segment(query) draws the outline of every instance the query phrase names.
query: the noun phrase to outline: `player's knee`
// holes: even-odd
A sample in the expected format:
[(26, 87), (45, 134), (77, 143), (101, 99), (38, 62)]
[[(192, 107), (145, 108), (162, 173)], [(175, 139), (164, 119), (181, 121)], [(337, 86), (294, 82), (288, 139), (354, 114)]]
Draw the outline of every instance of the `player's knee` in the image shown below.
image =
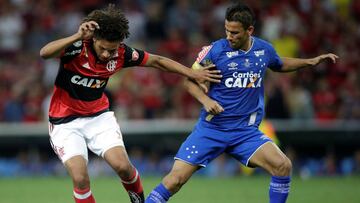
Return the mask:
[(86, 174), (75, 174), (74, 176), (73, 174), (72, 180), (73, 178), (74, 187), (80, 189), (85, 189), (90, 187), (90, 180), (88, 175)]
[(114, 166), (113, 167), (116, 173), (123, 179), (128, 179), (132, 177), (130, 176), (133, 176), (134, 169), (132, 165), (129, 163), (120, 163)]
[(273, 175), (278, 176), (289, 176), (291, 173), (292, 168), (292, 164), (290, 160), (286, 157), (285, 157), (280, 161), (279, 161), (275, 168), (274, 172), (273, 170)]

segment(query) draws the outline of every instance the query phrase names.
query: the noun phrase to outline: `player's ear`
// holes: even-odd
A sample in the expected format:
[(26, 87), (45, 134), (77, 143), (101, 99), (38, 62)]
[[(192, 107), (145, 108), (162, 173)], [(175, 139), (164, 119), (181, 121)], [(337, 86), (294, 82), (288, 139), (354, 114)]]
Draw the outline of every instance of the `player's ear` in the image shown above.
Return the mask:
[(247, 32), (249, 35), (252, 35), (254, 31), (254, 25), (253, 27), (252, 25), (248, 27)]

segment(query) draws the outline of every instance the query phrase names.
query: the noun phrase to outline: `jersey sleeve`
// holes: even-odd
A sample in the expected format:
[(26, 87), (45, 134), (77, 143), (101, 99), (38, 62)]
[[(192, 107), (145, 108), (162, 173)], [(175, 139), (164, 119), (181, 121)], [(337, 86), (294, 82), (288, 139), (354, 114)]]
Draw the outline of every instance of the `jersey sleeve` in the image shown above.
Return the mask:
[(60, 55), (60, 59), (65, 62), (67, 62), (71, 60), (80, 54), (84, 46), (82, 41), (80, 40), (75, 42), (64, 50)]
[(204, 66), (208, 65), (213, 64), (212, 49), (213, 45), (208, 45), (210, 46), (204, 46), (201, 51), (200, 51), (196, 60), (192, 67), (194, 69), (198, 69), (202, 67), (200, 66)]
[(275, 50), (272, 46), (269, 46), (269, 56), (268, 54), (269, 59), (269, 63), (268, 67), (273, 70), (276, 71), (278, 71), (282, 69), (283, 63), (281, 59), (278, 55)]
[(137, 49), (130, 47), (124, 44), (124, 63), (123, 67), (141, 66), (143, 66), (147, 61), (149, 57), (149, 55), (147, 52)]

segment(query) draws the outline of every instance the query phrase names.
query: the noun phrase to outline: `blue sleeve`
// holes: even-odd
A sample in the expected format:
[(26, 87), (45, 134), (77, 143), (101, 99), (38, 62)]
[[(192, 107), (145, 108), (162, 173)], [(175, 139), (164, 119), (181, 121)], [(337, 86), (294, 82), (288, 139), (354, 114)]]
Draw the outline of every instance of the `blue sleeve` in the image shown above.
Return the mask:
[(278, 71), (282, 69), (283, 63), (281, 59), (278, 55), (275, 50), (271, 45), (268, 50), (270, 51), (268, 52), (269, 62), (268, 67), (273, 70), (276, 71)]

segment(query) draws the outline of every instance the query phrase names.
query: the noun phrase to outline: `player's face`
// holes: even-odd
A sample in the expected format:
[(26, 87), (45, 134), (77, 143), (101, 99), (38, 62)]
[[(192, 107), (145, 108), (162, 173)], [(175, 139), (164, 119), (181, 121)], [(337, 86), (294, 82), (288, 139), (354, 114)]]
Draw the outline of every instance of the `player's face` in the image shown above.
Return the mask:
[(253, 32), (254, 28), (253, 26), (249, 26), (246, 30), (244, 29), (242, 23), (235, 21), (229, 21), (225, 20), (225, 27), (226, 37), (229, 42), (230, 46), (234, 49), (239, 49), (246, 50), (249, 48), (251, 35)]
[(120, 42), (110, 42), (106, 40), (100, 39), (95, 39), (94, 37), (93, 42), (94, 40), (93, 46), (97, 56), (99, 60), (104, 62), (108, 61), (116, 54), (118, 49), (120, 45)]

